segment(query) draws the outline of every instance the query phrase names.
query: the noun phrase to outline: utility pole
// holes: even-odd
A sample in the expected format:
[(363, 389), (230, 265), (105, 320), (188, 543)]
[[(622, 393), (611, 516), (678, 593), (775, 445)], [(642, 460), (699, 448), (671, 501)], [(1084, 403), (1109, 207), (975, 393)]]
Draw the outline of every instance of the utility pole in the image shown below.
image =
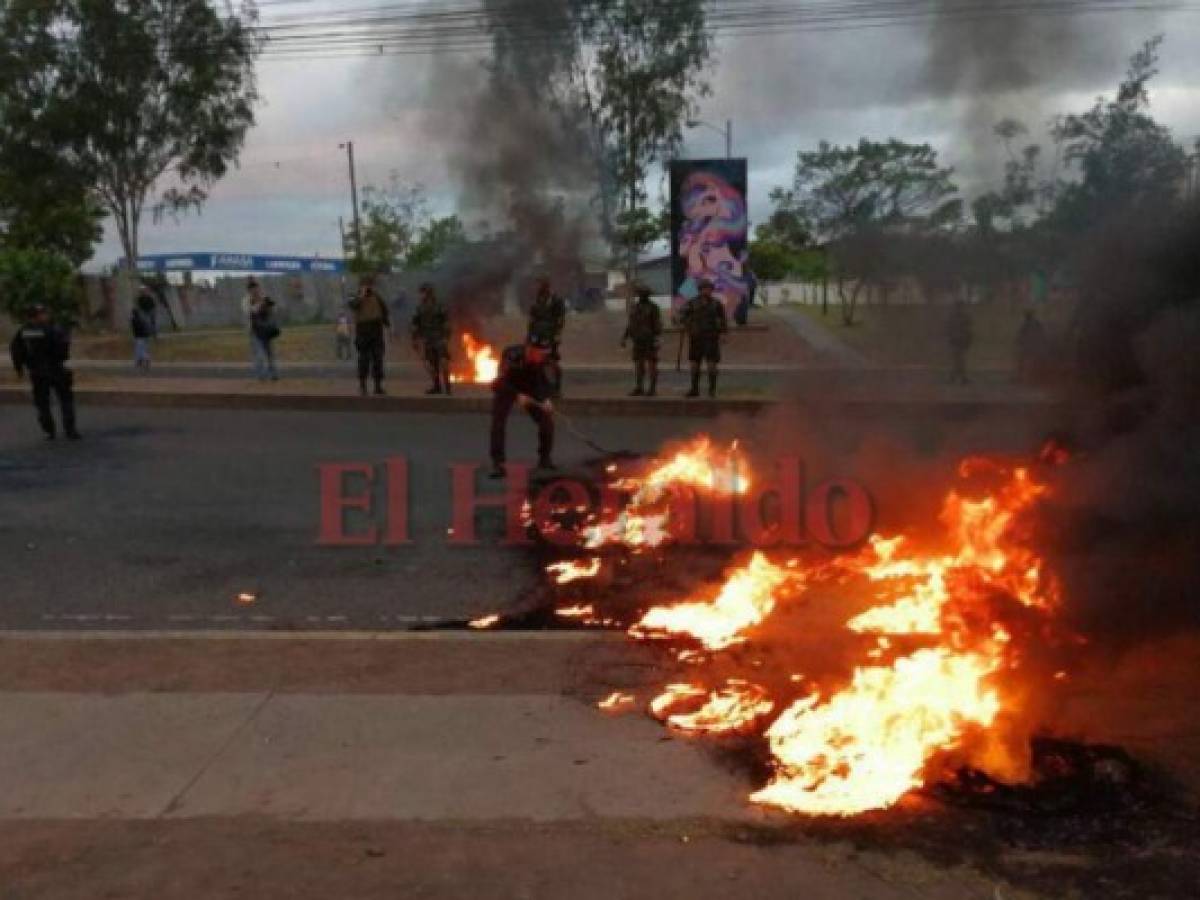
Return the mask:
[(358, 257), (362, 258), (361, 226), (360, 221), (355, 162), (353, 141), (348, 141), (339, 145), (339, 149), (346, 149), (348, 156), (349, 176), (350, 180), (353, 216), (352, 224), (355, 250)]

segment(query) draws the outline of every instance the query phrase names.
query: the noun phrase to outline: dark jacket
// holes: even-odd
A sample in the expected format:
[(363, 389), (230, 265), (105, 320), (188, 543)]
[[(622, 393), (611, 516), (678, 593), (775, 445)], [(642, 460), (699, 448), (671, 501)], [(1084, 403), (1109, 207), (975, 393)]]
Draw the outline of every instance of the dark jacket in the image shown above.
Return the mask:
[(429, 304), (423, 302), (419, 304), (411, 320), (411, 335), (413, 340), (420, 340), (428, 347), (443, 347), (449, 342), (451, 331), (448, 312), (440, 302), (435, 301)]
[(274, 340), (281, 334), (274, 315), (273, 307), (265, 303), (261, 303), (251, 317), (251, 326), (254, 336), (260, 341), (267, 343)]
[(723, 302), (714, 296), (711, 301), (706, 301), (698, 296), (689, 300), (683, 307), (680, 314), (680, 322), (690, 339), (705, 339), (712, 340), (727, 332), (728, 326)]
[(68, 333), (54, 324), (22, 326), (15, 334), (10, 345), (10, 352), (14, 368), (19, 376), (28, 371), (33, 378), (56, 376), (65, 372), (64, 365), (70, 354), (70, 345)]
[(660, 308), (652, 301), (639, 299), (630, 309), (627, 326), (622, 341), (631, 339), (637, 346), (657, 346), (662, 330), (662, 318)]
[(554, 387), (550, 380), (544, 363), (533, 364), (526, 361), (525, 345), (514, 345), (504, 350), (501, 358), (499, 374), (493, 385), (495, 391), (508, 391), (526, 395), (540, 402), (550, 399), (554, 392)]
[(141, 309), (135, 308), (131, 314), (130, 321), (132, 336), (136, 339), (145, 339), (154, 336), (154, 325), (149, 315)]
[(566, 312), (566, 305), (563, 298), (555, 294), (541, 295), (535, 299), (530, 309), (529, 326), (529, 332), (548, 340), (559, 342), (565, 326)]

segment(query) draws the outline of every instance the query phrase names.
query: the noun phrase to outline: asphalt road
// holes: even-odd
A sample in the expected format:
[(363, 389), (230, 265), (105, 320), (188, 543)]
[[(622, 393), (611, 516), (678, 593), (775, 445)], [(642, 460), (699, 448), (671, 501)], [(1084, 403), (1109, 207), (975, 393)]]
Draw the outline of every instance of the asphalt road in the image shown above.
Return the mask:
[[(450, 546), (446, 534), (451, 518), (450, 462), (485, 462), (487, 421), (483, 415), (338, 413), (84, 408), (79, 415), (85, 441), (44, 443), (28, 406), (0, 407), (0, 629), (406, 628), (437, 620), (468, 618), (518, 605), (537, 580), (529, 552), (499, 544), (502, 521), (499, 511), (480, 512), (478, 547)], [(319, 545), (320, 511), (318, 464), (333, 462), (381, 463), (399, 454), (410, 461), (410, 545), (331, 547)], [(780, 428), (731, 418), (697, 420), (638, 418), (579, 421), (609, 446), (650, 453), (669, 439), (712, 429), (754, 440)], [(1026, 447), (1030, 436), (1009, 421), (964, 423), (908, 421), (899, 443), (920, 457), (957, 434), (964, 449)], [(534, 430), (523, 417), (514, 417), (510, 431), (510, 459), (534, 457)], [(848, 446), (882, 425), (875, 415), (860, 422), (830, 420)], [(561, 431), (557, 460), (568, 469), (595, 455)], [(249, 605), (236, 601), (242, 591), (256, 595)], [(480, 490), (497, 490), (480, 472)], [(376, 490), (382, 508), (384, 485)]]
[[(516, 603), (534, 580), (529, 554), (497, 544), (503, 521), (498, 511), (479, 513), (480, 547), (449, 547), (446, 533), (451, 520), (450, 462), (485, 462), (487, 419), (477, 415), (368, 415), (347, 413), (85, 409), (79, 413), (84, 442), (43, 442), (29, 407), (4, 406), (0, 416), (0, 627), (15, 628), (386, 628), (409, 627), (425, 618), (467, 618)], [(410, 460), (410, 546), (319, 547), (320, 513), (318, 464), (330, 462), (382, 462), (398, 454)], [(639, 419), (589, 424), (621, 446), (651, 450), (670, 435), (688, 433), (701, 425), (678, 419), (660, 422)], [(510, 459), (534, 458), (534, 428), (521, 417), (510, 427)], [(585, 461), (590, 452), (563, 435), (557, 456), (563, 465)], [(370, 523), (353, 513), (346, 521), (352, 531)], [(235, 601), (241, 591), (258, 595), (250, 606)], [(480, 491), (498, 491), (480, 472)], [(384, 485), (376, 492), (383, 509)]]

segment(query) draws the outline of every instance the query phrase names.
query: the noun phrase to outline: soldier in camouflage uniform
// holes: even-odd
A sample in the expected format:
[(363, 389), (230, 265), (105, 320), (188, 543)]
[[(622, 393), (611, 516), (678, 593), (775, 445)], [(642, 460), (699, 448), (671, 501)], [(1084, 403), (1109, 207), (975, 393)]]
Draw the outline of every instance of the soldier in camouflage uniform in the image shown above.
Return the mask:
[(563, 298), (552, 292), (549, 280), (544, 278), (538, 280), (536, 297), (530, 309), (528, 333), (548, 342), (550, 347), (549, 365), (548, 369), (554, 388), (555, 397), (561, 395), (562, 383), (562, 375), (560, 345), (566, 317), (566, 304)]
[[(652, 301), (650, 289), (641, 286), (637, 292), (638, 300), (630, 309), (627, 326), (621, 341), (621, 348), (625, 347), (627, 341), (632, 340), (633, 344), (632, 356), (635, 370), (636, 386), (629, 396), (655, 396), (658, 374), (659, 341), (662, 331), (662, 318), (660, 308)], [(644, 388), (647, 370), (650, 378), (648, 393)]]
[(419, 302), (411, 322), (411, 333), (413, 348), (422, 355), (434, 383), (426, 393), (430, 395), (444, 393), (451, 394), (451, 387), (449, 369), (449, 344), (451, 333), (448, 311), (437, 299), (432, 285), (424, 282), (419, 289)]
[(699, 397), (699, 381), (702, 362), (707, 364), (709, 398), (715, 397), (720, 357), (720, 343), (728, 329), (724, 304), (714, 296), (713, 283), (706, 279), (699, 283), (700, 293), (685, 304), (680, 313), (679, 320), (688, 337), (691, 372), (691, 386), (685, 397)]

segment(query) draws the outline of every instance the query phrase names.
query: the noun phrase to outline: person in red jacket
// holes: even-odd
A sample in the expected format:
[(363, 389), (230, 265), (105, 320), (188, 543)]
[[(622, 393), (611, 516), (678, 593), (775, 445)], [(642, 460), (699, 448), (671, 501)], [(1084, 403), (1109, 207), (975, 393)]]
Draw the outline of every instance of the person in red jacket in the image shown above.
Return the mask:
[(509, 347), (502, 353), (499, 373), (492, 386), (493, 396), (490, 447), (492, 465), (491, 478), (505, 477), (507, 421), (513, 406), (520, 405), (537, 424), (539, 468), (553, 469), (552, 454), (554, 439), (554, 421), (551, 401), (555, 388), (550, 371), (553, 366), (551, 336), (532, 332), (524, 344)]

